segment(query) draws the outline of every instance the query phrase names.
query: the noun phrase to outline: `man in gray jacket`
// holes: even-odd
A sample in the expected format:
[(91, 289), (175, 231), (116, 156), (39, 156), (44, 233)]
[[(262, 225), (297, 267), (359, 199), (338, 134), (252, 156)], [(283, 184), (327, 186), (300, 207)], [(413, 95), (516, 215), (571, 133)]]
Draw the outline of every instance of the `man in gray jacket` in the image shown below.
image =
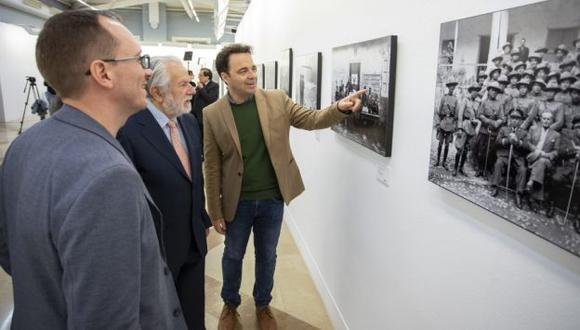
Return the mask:
[(148, 56), (141, 54), (140, 46), (126, 28), (110, 13), (94, 11), (69, 11), (49, 18), (38, 38), (36, 49), (37, 64), (44, 78), (55, 88), (64, 105), (54, 116), (33, 126), (13, 142), (0, 169), (0, 265), (12, 276), (14, 291), (14, 310), (12, 324), (13, 329), (186, 329), (170, 272), (165, 263), (162, 236), (155, 233), (163, 230), (163, 223), (154, 223), (149, 205), (156, 209), (138, 174), (114, 136), (129, 116), (145, 106), (145, 84), (150, 73)]

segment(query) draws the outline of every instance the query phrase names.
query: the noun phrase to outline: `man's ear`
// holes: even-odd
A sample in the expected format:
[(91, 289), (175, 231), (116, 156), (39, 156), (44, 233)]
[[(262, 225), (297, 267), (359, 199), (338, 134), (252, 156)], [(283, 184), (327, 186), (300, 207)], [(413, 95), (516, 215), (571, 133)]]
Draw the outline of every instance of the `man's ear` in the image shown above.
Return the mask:
[(151, 94), (152, 99), (160, 103), (163, 101), (163, 96), (158, 86), (151, 86), (151, 87), (149, 90), (150, 96)]
[(113, 74), (107, 70), (105, 62), (98, 60), (92, 61), (89, 67), (90, 75), (96, 83), (105, 88), (112, 89), (114, 84), (112, 78)]
[(220, 77), (227, 85), (228, 83), (230, 78), (228, 74), (226, 72), (222, 72), (221, 74), (220, 72)]

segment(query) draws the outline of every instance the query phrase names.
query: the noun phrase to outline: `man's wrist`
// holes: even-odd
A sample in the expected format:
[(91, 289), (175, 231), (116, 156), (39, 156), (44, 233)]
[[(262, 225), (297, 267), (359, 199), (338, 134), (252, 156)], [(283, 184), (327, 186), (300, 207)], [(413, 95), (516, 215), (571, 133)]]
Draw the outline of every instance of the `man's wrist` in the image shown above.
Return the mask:
[(344, 114), (350, 114), (348, 115), (352, 114), (352, 110), (342, 110), (339, 105), (340, 103), (341, 102), (337, 102), (337, 107), (338, 111)]

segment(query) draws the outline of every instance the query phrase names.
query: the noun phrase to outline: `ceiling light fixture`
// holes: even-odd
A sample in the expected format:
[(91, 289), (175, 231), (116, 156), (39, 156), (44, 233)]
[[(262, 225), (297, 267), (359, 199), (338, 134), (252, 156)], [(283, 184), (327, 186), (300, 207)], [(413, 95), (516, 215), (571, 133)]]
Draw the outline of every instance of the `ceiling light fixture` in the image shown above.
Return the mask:
[(86, 1), (80, 0), (75, 0), (78, 2), (82, 4), (87, 7), (88, 7), (93, 10), (97, 10), (98, 9), (94, 7), (85, 2)]

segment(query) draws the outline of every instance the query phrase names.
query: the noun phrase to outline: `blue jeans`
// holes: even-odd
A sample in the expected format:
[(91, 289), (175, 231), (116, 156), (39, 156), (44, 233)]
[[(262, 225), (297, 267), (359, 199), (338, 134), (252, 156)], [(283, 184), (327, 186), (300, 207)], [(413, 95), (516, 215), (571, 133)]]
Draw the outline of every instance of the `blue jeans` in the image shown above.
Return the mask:
[(256, 306), (265, 306), (269, 304), (272, 298), (271, 293), (273, 287), (276, 258), (276, 250), (280, 234), (283, 215), (283, 201), (278, 199), (269, 199), (265, 200), (243, 200), (239, 202), (233, 222), (227, 223), (225, 238), (225, 247), (222, 260), (223, 282), (221, 296), (225, 303), (238, 307), (241, 303), (240, 289), (242, 273), (242, 264), (250, 234), (253, 227), (256, 264), (255, 269), (255, 282), (253, 290), (254, 299)]

